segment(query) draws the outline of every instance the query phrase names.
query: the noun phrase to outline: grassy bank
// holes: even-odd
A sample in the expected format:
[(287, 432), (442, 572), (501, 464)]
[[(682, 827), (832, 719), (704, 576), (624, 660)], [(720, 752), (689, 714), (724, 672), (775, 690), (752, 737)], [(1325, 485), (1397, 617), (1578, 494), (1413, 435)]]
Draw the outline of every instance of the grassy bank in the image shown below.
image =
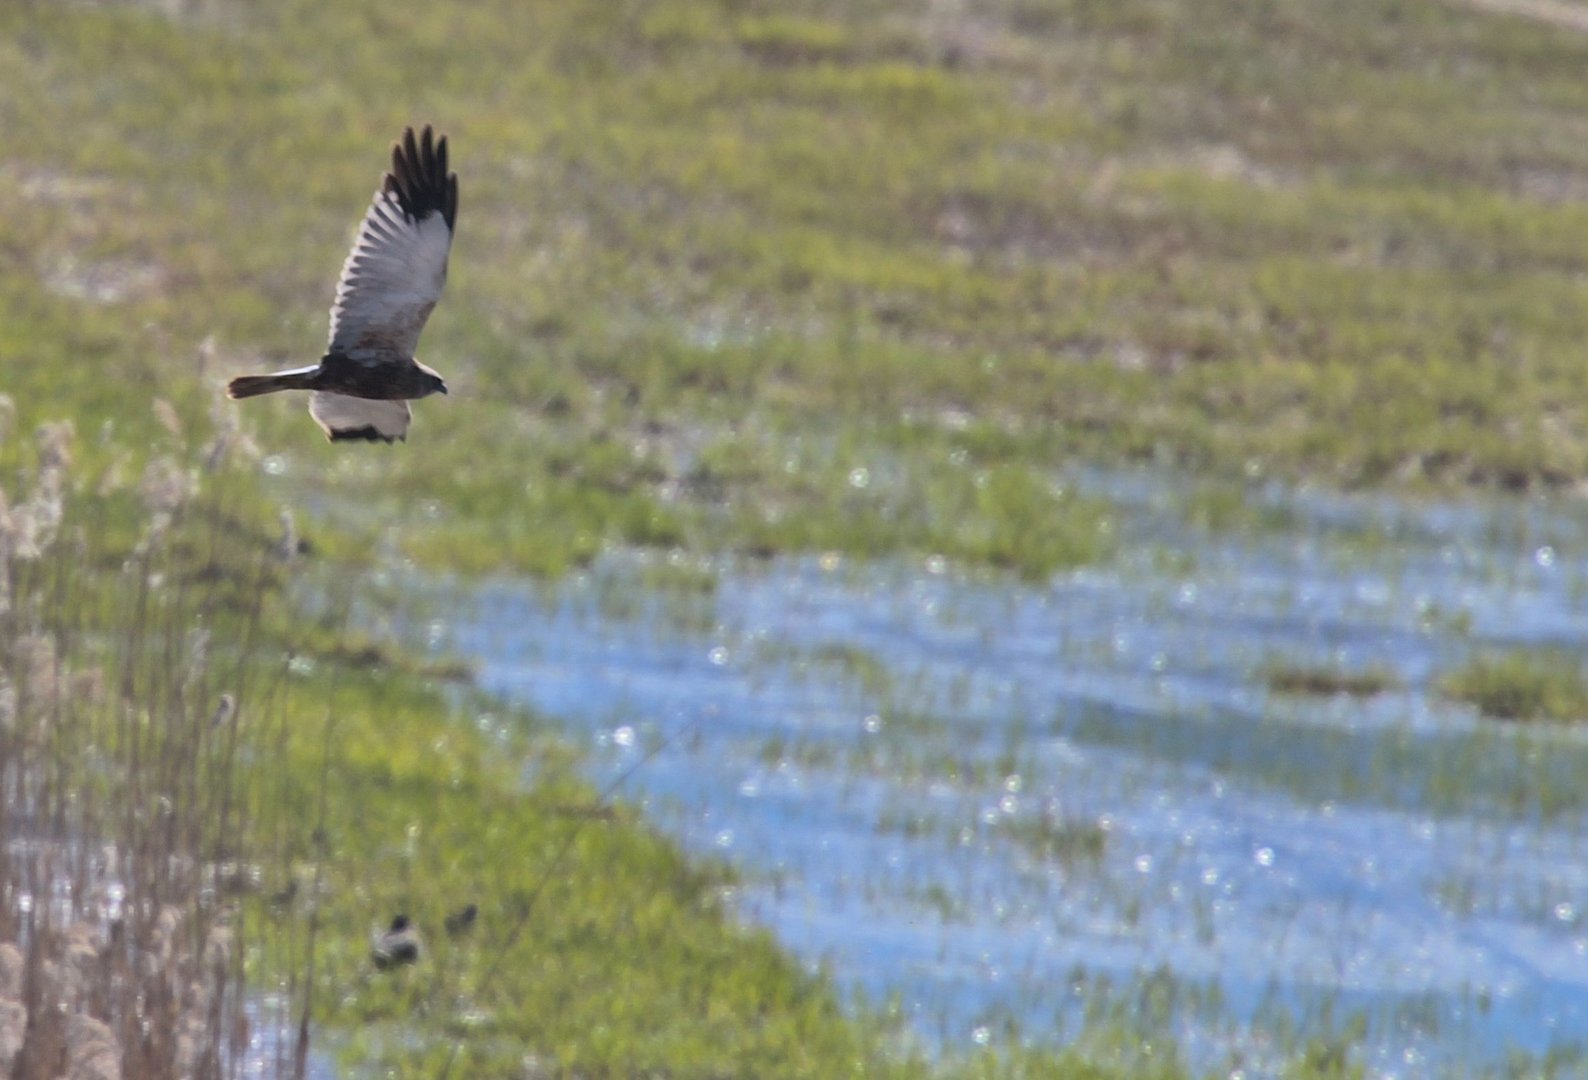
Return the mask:
[[(523, 716), (508, 716), (364, 646), (339, 617), (351, 594), (333, 589), (326, 615), (303, 617), (285, 589), (301, 567), (296, 547), (261, 520), (256, 483), (213, 442), (159, 459), (128, 480), (70, 462), (75, 441), (63, 425), (6, 445), (22, 464), (6, 471), (0, 520), (0, 775), (7, 799), (0, 820), (0, 947), (22, 944), (29, 974), (0, 995), (23, 1003), (35, 1024), (0, 1028), (0, 1051), (40, 1069), (92, 1045), (134, 1078), (213, 1068), (243, 1051), (235, 1032), (282, 1026), (281, 1075), (289, 1075), (299, 1017), (312, 1016), (316, 1053), (413, 1075), (434, 1075), (457, 1047), (453, 1076), (508, 1075), (532, 1062), (549, 1072), (824, 1075), (902, 1071), (877, 1038), (843, 1017), (825, 981), (797, 969), (764, 934), (734, 928), (723, 907), (724, 872), (697, 864), (579, 779), (575, 758)], [(383, 974), (370, 963), (371, 937), (397, 913), (409, 914), (425, 937), (419, 964)], [(278, 991), (278, 1004), (244, 1015), (247, 988)], [(479, 917), (455, 936), (443, 931), (447, 916), (472, 903)]]
[(357, 456), (319, 446), (295, 403), (251, 403), (282, 472), (325, 496), (354, 497), (374, 521), (402, 521), (390, 544), (435, 566), (559, 571), (608, 543), (935, 553), (1039, 574), (1107, 549), (1106, 510), (1053, 481), (1075, 456), (1352, 485), (1562, 487), (1584, 478), (1582, 251), (1588, 251), (1588, 157), (1579, 147), (1588, 43), (1559, 29), (1428, 0), (1331, 4), (998, 3), (970, 15), (901, 3), (767, 5), (741, 0), (475, 6), (467, 15), (414, 5), (266, 6), (196, 0), (169, 16), (135, 5), (15, 8), (0, 17), (9, 152), (0, 188), (19, 207), (4, 223), (3, 356), (29, 359), (18, 401), (30, 418), (69, 378), (136, 437), (147, 433), (115, 407), (129, 383), (189, 395), (199, 342), (215, 339), (205, 378), (318, 356), (332, 278), (387, 141), (404, 123), (426, 118), (452, 133), (465, 207), (448, 294), (425, 338), (425, 355), (450, 375), (453, 398), (421, 407), (411, 447)]

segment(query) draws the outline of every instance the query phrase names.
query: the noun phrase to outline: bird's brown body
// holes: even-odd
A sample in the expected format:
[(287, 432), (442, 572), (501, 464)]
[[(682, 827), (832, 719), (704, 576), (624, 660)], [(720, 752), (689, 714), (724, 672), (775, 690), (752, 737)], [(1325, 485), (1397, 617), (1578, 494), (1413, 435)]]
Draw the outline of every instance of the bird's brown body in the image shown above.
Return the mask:
[(446, 393), (445, 385), (438, 374), (423, 364), (413, 361), (406, 365), (355, 360), (343, 355), (333, 353), (327, 355), (314, 367), (265, 375), (236, 377), (228, 386), (228, 395), (236, 400), (286, 390), (322, 391), (371, 400), (414, 400), (436, 393)]

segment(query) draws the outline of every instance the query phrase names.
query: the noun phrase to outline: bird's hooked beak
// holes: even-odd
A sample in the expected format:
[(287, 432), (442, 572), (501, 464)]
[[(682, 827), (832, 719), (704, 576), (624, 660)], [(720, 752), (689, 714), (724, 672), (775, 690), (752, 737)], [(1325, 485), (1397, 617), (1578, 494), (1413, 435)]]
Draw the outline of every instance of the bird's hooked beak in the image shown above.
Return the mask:
[(439, 384), (439, 392), (444, 395), (448, 394), (448, 388), (445, 382), (441, 381)]

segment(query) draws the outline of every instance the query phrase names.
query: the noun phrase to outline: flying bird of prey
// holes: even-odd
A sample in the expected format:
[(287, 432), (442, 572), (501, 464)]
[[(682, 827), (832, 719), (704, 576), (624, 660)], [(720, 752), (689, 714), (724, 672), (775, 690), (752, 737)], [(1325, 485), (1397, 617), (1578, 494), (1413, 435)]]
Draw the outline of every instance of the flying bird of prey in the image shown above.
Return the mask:
[(434, 138), (428, 124), (417, 139), (410, 127), (392, 150), (392, 165), (363, 220), (352, 249), (343, 266), (331, 312), (328, 350), (317, 365), (263, 375), (241, 376), (228, 383), (228, 395), (235, 400), (285, 390), (310, 390), (309, 414), (331, 440), (404, 441), (411, 417), (408, 401), (448, 390), (438, 373), (413, 358), (419, 335), (444, 286), (457, 209), (457, 177), (447, 170), (447, 137)]

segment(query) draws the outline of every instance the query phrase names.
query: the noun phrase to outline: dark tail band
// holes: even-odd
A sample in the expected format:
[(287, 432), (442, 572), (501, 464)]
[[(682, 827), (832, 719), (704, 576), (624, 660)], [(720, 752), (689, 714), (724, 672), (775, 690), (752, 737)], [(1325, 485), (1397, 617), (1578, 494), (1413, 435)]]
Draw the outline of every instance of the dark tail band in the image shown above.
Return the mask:
[(242, 399), (280, 391), (313, 388), (312, 376), (296, 373), (279, 373), (277, 374), (242, 376), (232, 379), (227, 387), (228, 396), (233, 399)]

